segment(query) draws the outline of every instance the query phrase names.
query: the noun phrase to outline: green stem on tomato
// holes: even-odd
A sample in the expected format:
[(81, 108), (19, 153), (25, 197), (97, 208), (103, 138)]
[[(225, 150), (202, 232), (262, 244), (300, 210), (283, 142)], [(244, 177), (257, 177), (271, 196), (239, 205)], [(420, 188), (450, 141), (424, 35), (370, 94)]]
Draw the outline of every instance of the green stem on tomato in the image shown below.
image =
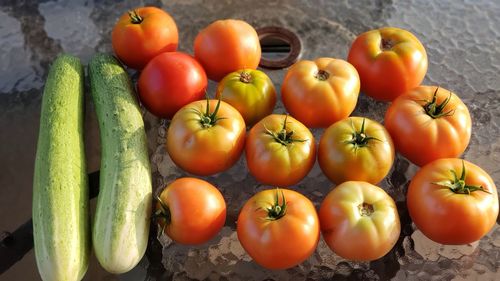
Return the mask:
[(268, 208), (265, 210), (269, 213), (268, 214), (266, 218), (268, 220), (277, 220), (285, 216), (287, 208), (287, 205), (284, 193), (285, 192), (281, 191), (282, 202), (280, 205), (279, 200), (279, 195), (280, 191), (277, 187), (275, 195), (275, 202)]
[(486, 190), (481, 186), (468, 185), (465, 183), (466, 175), (466, 171), (464, 162), (462, 159), (462, 172), (460, 178), (458, 178), (457, 174), (454, 170), (450, 170), (453, 176), (453, 179), (448, 181), (433, 182), (433, 184), (446, 187), (450, 189), (452, 191), (457, 194), (465, 194), (470, 195), (472, 192), (479, 191), (485, 192), (490, 194), (492, 193), (487, 190)]
[(353, 128), (354, 132), (351, 139), (346, 141), (345, 142), (353, 145), (355, 150), (356, 150), (361, 147), (364, 147), (368, 145), (370, 141), (374, 140), (378, 141), (382, 141), (381, 140), (375, 137), (369, 136), (365, 133), (365, 118), (363, 118), (362, 124), (360, 130), (358, 131), (355, 130), (354, 124), (351, 118), (351, 124)]
[(220, 108), (221, 99), (219, 98), (217, 102), (216, 106), (213, 112), (210, 112), (210, 101), (208, 95), (206, 95), (206, 107), (205, 112), (200, 112), (202, 111), (195, 110), (197, 114), (198, 114), (200, 118), (199, 121), (202, 127), (204, 128), (208, 128), (214, 126), (219, 120), (224, 119), (226, 118), (222, 117), (218, 117), (217, 114)]
[(160, 205), (160, 208), (157, 210), (155, 212), (152, 216), (152, 219), (159, 220), (157, 219), (162, 219), (165, 221), (165, 225), (166, 225), (170, 224), (171, 220), (171, 215), (169, 207), (168, 207), (158, 195), (155, 196), (156, 202), (157, 200)]
[(130, 18), (132, 24), (138, 24), (142, 23), (143, 19), (137, 12), (136, 10), (131, 10), (133, 11), (128, 11), (128, 14)]
[(288, 130), (286, 126), (287, 126), (287, 122), (288, 114), (287, 114), (284, 119), (283, 126), (281, 130), (277, 132), (269, 130), (269, 129), (264, 126), (264, 127), (266, 131), (265, 133), (273, 137), (275, 141), (285, 146), (290, 144), (294, 142), (304, 142), (308, 140), (306, 139), (297, 139), (293, 138), (294, 131), (292, 130)]
[(450, 90), (449, 95), (442, 103), (438, 104), (437, 101), (437, 93), (439, 89), (439, 87), (437, 87), (433, 95), (433, 97), (431, 101), (425, 101), (426, 103), (423, 107), (427, 115), (434, 119), (447, 116), (450, 116), (454, 114), (454, 110), (444, 111), (444, 109), (449, 102), (452, 96), (452, 94)]

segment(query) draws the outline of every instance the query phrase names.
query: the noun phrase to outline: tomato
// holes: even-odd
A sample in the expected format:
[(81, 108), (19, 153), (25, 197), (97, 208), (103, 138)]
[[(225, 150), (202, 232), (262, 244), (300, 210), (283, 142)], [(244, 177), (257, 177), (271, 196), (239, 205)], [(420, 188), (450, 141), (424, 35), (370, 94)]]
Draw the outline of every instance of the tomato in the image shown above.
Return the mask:
[(417, 86), (422, 82), (427, 71), (428, 63), (426, 51), (424, 47), (418, 39), (410, 32), (402, 29), (391, 27), (385, 27), (366, 32), (358, 36), (353, 43), (348, 54), (348, 60), (357, 70), (359, 74), (361, 82), (361, 91), (372, 98), (383, 101), (391, 101), (400, 95)]
[(122, 15), (112, 30), (112, 46), (114, 51), (118, 58), (128, 66), (135, 69), (142, 69), (152, 58), (161, 53), (176, 51), (178, 44), (178, 32), (176, 24), (172, 17), (165, 11), (155, 7), (140, 7)]
[(232, 19), (218, 20), (210, 24), (197, 35), (194, 42), (194, 53), (195, 57), (203, 66), (206, 71), (209, 78), (216, 81), (220, 81), (223, 77), (232, 72), (243, 69), (256, 69), (260, 61), (261, 54), (261, 50), (259, 38), (254, 28), (245, 21)]
[(162, 191), (157, 199), (155, 216), (160, 228), (173, 240), (179, 243), (192, 245), (205, 243), (216, 235), (224, 225), (226, 217), (226, 205), (223, 197), (219, 190), (211, 184), (201, 179), (185, 177), (177, 179), (171, 183)]
[(150, 61), (141, 73), (138, 82), (138, 90), (141, 101), (150, 112), (157, 116), (170, 119), (180, 108), (193, 101), (199, 100), (204, 98), (207, 85), (207, 77), (202, 67), (194, 58), (187, 54), (178, 52), (161, 53)]
[(315, 208), (311, 201), (301, 194), (295, 191), (286, 189), (269, 189), (257, 193), (246, 202), (240, 212), (237, 223), (237, 236), (242, 246), (254, 261), (264, 267), (271, 269), (286, 269), (299, 264), (308, 258), (316, 249), (319, 239), (319, 222)]
[(215, 174), (228, 169), (239, 159), (244, 147), (246, 129), (244, 121), (239, 112), (234, 108), (228, 104), (222, 101), (212, 100), (208, 101), (195, 101), (185, 106), (176, 113), (172, 120), (168, 129), (166, 147), (169, 154), (174, 163), (186, 171), (193, 174), (204, 176)]
[(385, 126), (393, 138), (397, 151), (417, 165), (422, 166), (434, 160), (441, 158), (451, 158), (460, 156), (465, 150), (468, 145), (471, 134), (471, 117), (466, 106), (457, 95), (445, 89), (432, 86), (420, 86), (397, 98), (390, 106), (385, 115)]
[(243, 69), (229, 74), (223, 78), (218, 85), (215, 97), (220, 98), (235, 107), (242, 115), (247, 125), (251, 126), (264, 117), (272, 113), (276, 102), (276, 92), (273, 84), (270, 78), (262, 71), (249, 69)]
[(245, 152), (247, 164), (249, 171), (259, 182), (270, 185), (281, 187), (293, 185), (297, 183), (305, 177), (311, 169), (315, 161), (315, 143), (313, 135), (308, 128), (292, 117), (285, 115), (272, 114), (266, 117), (253, 126), (249, 133), (246, 141)]
[(409, 214), (415, 224), (429, 239), (442, 244), (450, 244), (454, 245), (471, 243), (480, 239), (491, 230), (495, 224), (499, 210), (497, 190), (492, 178), (481, 168), (465, 160), (453, 158), (444, 158), (431, 162), (420, 169), (412, 179), (408, 188), (407, 203)]
[(319, 58), (314, 61), (303, 60), (296, 63), (288, 70), (283, 81), (281, 90), (282, 100), (286, 109), (290, 114), (308, 127), (327, 127), (337, 121), (348, 117), (352, 112), (356, 106), (360, 85), (359, 77), (355, 68), (350, 64), (344, 60), (329, 58)]
[(322, 233), (325, 241), (333, 252), (346, 259), (360, 261), (369, 261), (381, 258), (393, 248), (399, 237), (401, 228), (399, 217), (396, 206), (392, 198), (381, 188), (366, 182), (358, 181), (348, 181), (337, 186), (326, 196), (320, 207), (319, 216)]
[(332, 181), (337, 184), (347, 181), (365, 181), (374, 184), (378, 183), (387, 175), (391, 168), (394, 160), (395, 154), (393, 143), (389, 134), (385, 128), (377, 122), (367, 118), (359, 117), (350, 117), (335, 123), (326, 129), (319, 142), (318, 159), (320, 167), (326, 176)]

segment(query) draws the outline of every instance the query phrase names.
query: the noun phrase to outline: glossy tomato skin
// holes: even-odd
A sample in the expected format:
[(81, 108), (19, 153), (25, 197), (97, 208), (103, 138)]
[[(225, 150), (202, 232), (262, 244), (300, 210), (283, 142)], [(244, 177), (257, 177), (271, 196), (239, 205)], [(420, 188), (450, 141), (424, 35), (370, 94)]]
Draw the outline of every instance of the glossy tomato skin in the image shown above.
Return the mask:
[[(416, 165), (422, 166), (434, 160), (441, 158), (457, 157), (461, 155), (468, 146), (471, 134), (471, 118), (468, 109), (458, 96), (448, 90), (431, 86), (420, 86), (399, 97), (390, 105), (385, 115), (384, 123), (386, 127), (393, 139), (396, 150)], [(426, 101), (431, 101), (436, 91), (437, 104), (441, 104), (449, 97), (449, 101), (443, 109), (443, 113), (449, 112), (449, 114), (440, 117), (434, 118), (428, 115), (424, 108)]]
[[(315, 208), (311, 201), (301, 194), (295, 191), (286, 189), (268, 189), (260, 192), (256, 194), (246, 202), (240, 212), (237, 223), (237, 233), (239, 241), (243, 247), (256, 263), (266, 268), (273, 269), (286, 269), (299, 264), (308, 258), (316, 249), (319, 239), (319, 222)], [(276, 192), (278, 192), (279, 204), (283, 203), (280, 192), (283, 192), (287, 206), (286, 214), (282, 217), (276, 220), (271, 220), (267, 219), (268, 213), (266, 209), (270, 207), (276, 200)]]
[[(455, 245), (471, 243), (480, 239), (490, 231), (495, 224), (498, 215), (499, 207), (497, 189), (491, 177), (479, 167), (465, 160), (454, 158), (444, 158), (431, 162), (420, 169), (412, 179), (408, 189), (407, 198), (408, 211), (413, 221), (425, 236), (438, 243)], [(460, 177), (462, 172), (462, 160), (466, 169), (465, 184), (483, 187), (487, 192), (477, 190), (467, 194), (454, 193), (450, 188), (437, 184), (441, 182), (451, 182), (454, 178), (452, 170)]]
[[(313, 167), (315, 160), (316, 150), (314, 137), (308, 128), (291, 116), (273, 114), (266, 117), (253, 126), (248, 134), (245, 147), (245, 152), (247, 164), (249, 171), (259, 182), (270, 185), (280, 187), (284, 187), (293, 185), (297, 183), (305, 177)], [(293, 131), (292, 137), (298, 141), (287, 144), (280, 143), (272, 136), (268, 132), (274, 132), (278, 133), (282, 130), (285, 119), (287, 132)]]
[(329, 58), (319, 58), (314, 61), (303, 60), (296, 63), (288, 70), (283, 81), (281, 89), (281, 94), (283, 103), (287, 111), (294, 117), (308, 127), (313, 128), (321, 127), (325, 128), (334, 123), (349, 116), (356, 106), (360, 87), (360, 82), (358, 74), (355, 68), (350, 64), (344, 60)]
[[(164, 205), (168, 207), (170, 214), (170, 222), (167, 223), (164, 219), (158, 219), (159, 225), (171, 239), (178, 243), (190, 245), (202, 244), (213, 238), (218, 233), (225, 223), (226, 215), (226, 206), (224, 198), (218, 189), (211, 184), (201, 179), (185, 177), (177, 179), (171, 183), (161, 192), (159, 196)], [(157, 212), (162, 210), (161, 204), (157, 201), (156, 208)]]
[(160, 54), (150, 61), (141, 73), (138, 82), (138, 90), (141, 101), (150, 112), (157, 116), (170, 119), (182, 107), (191, 102), (204, 98), (208, 81), (205, 73), (202, 67), (194, 58), (187, 54), (179, 52), (170, 52)]
[[(382, 189), (367, 182), (355, 181), (347, 181), (335, 187), (325, 198), (320, 207), (319, 216), (322, 234), (325, 241), (332, 251), (344, 258), (357, 261), (369, 261), (379, 259), (388, 253), (395, 245), (399, 237), (401, 228), (399, 217), (396, 206), (392, 198)], [(367, 205), (367, 212), (360, 210), (364, 203), (371, 205), (372, 210)]]
[[(221, 118), (212, 126), (204, 128), (200, 121), (200, 117), (198, 112), (205, 112), (206, 104), (206, 100), (199, 100), (191, 103), (185, 106), (176, 113), (171, 122), (167, 132), (167, 137), (166, 148), (173, 162), (184, 170), (195, 175), (205, 176), (215, 174), (226, 170), (232, 166), (240, 157), (244, 147), (246, 129), (244, 121), (239, 112), (227, 103), (221, 101), (217, 116)], [(210, 100), (210, 112), (213, 112), (218, 101), (216, 100)]]
[(247, 126), (251, 126), (266, 116), (272, 113), (276, 102), (276, 93), (275, 88), (270, 78), (263, 72), (259, 70), (248, 69), (244, 69), (229, 73), (219, 83), (216, 92), (216, 98), (220, 98), (233, 106), (240, 112), (244, 119)]
[[(320, 140), (318, 151), (318, 160), (320, 167), (326, 176), (333, 182), (337, 184), (347, 181), (364, 181), (375, 184), (381, 181), (389, 172), (394, 161), (395, 153), (393, 142), (387, 130), (379, 123), (368, 118), (360, 117), (349, 117), (333, 124), (325, 130)], [(356, 139), (356, 135), (360, 134), (362, 127), (364, 136)]]
[(197, 35), (194, 42), (194, 53), (195, 57), (203, 66), (206, 71), (209, 78), (215, 81), (220, 81), (223, 77), (232, 72), (242, 69), (256, 69), (260, 61), (261, 53), (260, 42), (257, 33), (253, 27), (245, 21), (232, 19), (218, 20), (210, 24)]
[(358, 36), (353, 43), (348, 54), (348, 60), (357, 70), (359, 74), (361, 82), (361, 91), (372, 98), (383, 101), (391, 101), (400, 95), (417, 86), (422, 82), (427, 71), (428, 64), (427, 55), (424, 47), (418, 39), (410, 32), (402, 29), (391, 27), (385, 27), (366, 32)]
[(168, 13), (161, 9), (154, 7), (141, 7), (129, 12), (135, 13), (143, 20), (135, 24), (129, 13), (123, 14), (115, 25), (112, 32), (112, 46), (115, 53), (122, 62), (132, 68), (140, 70), (154, 57), (160, 53), (176, 51), (178, 44), (178, 32), (176, 24), (172, 17)]

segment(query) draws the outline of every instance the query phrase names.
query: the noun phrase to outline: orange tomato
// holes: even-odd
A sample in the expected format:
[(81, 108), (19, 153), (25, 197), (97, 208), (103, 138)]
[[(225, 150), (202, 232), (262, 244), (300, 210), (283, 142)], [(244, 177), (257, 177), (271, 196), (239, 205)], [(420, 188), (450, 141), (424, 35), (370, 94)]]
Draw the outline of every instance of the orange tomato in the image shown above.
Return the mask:
[(395, 152), (392, 140), (386, 129), (379, 123), (370, 119), (361, 117), (350, 117), (335, 123), (326, 129), (319, 142), (318, 159), (320, 167), (326, 176), (332, 181), (337, 184), (347, 181), (365, 181), (374, 184), (378, 183), (387, 175), (391, 168), (395, 157)]
[(140, 7), (122, 15), (112, 30), (112, 46), (115, 53), (121, 61), (128, 66), (135, 69), (141, 69), (155, 56), (163, 52), (169, 52), (176, 51), (178, 44), (178, 31), (175, 22), (171, 16), (165, 11), (155, 7)]
[(204, 176), (210, 175), (224, 171), (231, 167), (239, 158), (244, 147), (246, 128), (244, 121), (240, 113), (230, 105), (222, 101), (215, 100), (205, 101), (201, 100), (190, 103), (179, 110), (172, 119), (168, 129), (166, 147), (169, 154), (174, 163), (186, 171), (193, 174)]
[(249, 171), (259, 182), (275, 186), (281, 187), (293, 185), (297, 183), (305, 177), (311, 169), (315, 161), (315, 142), (312, 134), (307, 127), (292, 117), (281, 115), (273, 114), (266, 117), (260, 121), (249, 131), (245, 147), (245, 152), (247, 164)]
[(454, 158), (447, 158), (434, 161), (421, 168), (412, 179), (408, 189), (407, 198), (408, 211), (413, 221), (425, 236), (438, 243), (455, 245), (471, 243), (480, 239), (492, 229), (497, 219), (499, 208), (497, 189), (491, 177), (479, 167), (467, 161)]
[(364, 261), (369, 261), (381, 258), (393, 248), (399, 238), (401, 227), (397, 209), (393, 199), (381, 188), (366, 182), (356, 181), (348, 181), (337, 186), (327, 195), (321, 205), (319, 216), (322, 234), (327, 245), (338, 255), (349, 260)]
[(210, 24), (197, 35), (194, 42), (194, 53), (195, 57), (203, 66), (209, 78), (216, 81), (220, 80), (229, 73), (242, 69), (256, 69), (260, 61), (261, 54), (261, 50), (259, 38), (254, 28), (246, 22), (241, 20), (227, 19), (225, 20), (218, 20)]
[(296, 63), (288, 70), (283, 81), (281, 90), (282, 100), (287, 111), (295, 118), (308, 127), (327, 127), (337, 121), (348, 117), (352, 112), (356, 106), (360, 85), (359, 77), (355, 68), (350, 64), (344, 60), (329, 58), (319, 58), (314, 61), (303, 60)]
[(361, 91), (377, 100), (387, 101), (391, 101), (400, 95), (417, 86), (421, 83), (424, 78), (427, 71), (428, 64), (427, 55), (424, 47), (418, 39), (411, 33), (402, 29), (391, 27), (386, 27), (366, 32), (358, 36), (353, 43), (348, 54), (348, 60), (357, 70), (359, 74), (361, 82)]
[(155, 216), (161, 229), (173, 240), (179, 243), (192, 245), (204, 243), (214, 237), (224, 225), (226, 217), (226, 205), (223, 196), (217, 188), (208, 182), (199, 179), (198, 178), (180, 178), (171, 183), (160, 193), (156, 207)]
[(311, 201), (301, 194), (295, 191), (286, 189), (269, 189), (257, 193), (246, 202), (240, 212), (237, 223), (237, 235), (242, 246), (255, 262), (264, 267), (271, 269), (286, 269), (299, 264), (308, 258), (316, 249), (319, 239), (319, 222), (315, 208)]
[(385, 115), (385, 126), (392, 137), (397, 151), (417, 165), (422, 166), (436, 159), (443, 158), (458, 157), (463, 153), (468, 145), (471, 134), (471, 118), (468, 109), (458, 96), (446, 89), (433, 86), (419, 86), (396, 99), (390, 106)]

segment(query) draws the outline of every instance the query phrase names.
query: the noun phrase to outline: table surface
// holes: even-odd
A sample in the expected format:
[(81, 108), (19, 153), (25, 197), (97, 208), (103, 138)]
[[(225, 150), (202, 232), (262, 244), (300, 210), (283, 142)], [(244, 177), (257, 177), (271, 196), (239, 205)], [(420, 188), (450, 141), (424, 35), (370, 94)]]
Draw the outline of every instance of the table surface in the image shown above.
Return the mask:
[[(27, 1), (0, 1), (0, 214), (0, 230), (12, 231), (31, 217), (32, 181), (33, 167), (39, 123), (41, 94), (49, 66), (57, 54), (65, 52), (79, 56), (85, 64), (95, 52), (111, 52), (110, 32), (117, 18), (125, 11), (137, 5), (155, 5), (163, 8), (175, 18), (180, 32), (180, 50), (192, 54), (192, 43), (198, 31), (216, 19), (231, 18), (244, 19), (256, 28), (271, 25), (283, 26), (297, 33), (303, 44), (302, 59), (311, 59), (323, 56), (345, 59), (351, 43), (358, 33), (383, 26), (394, 26), (411, 30), (421, 41), (428, 51), (429, 67), (424, 84), (441, 86), (459, 94), (472, 114), (473, 130), (470, 144), (463, 157), (479, 165), (489, 173), (496, 183), (500, 182), (500, 1), (493, 1), (319, 1), (230, 1), (76, 1)], [(493, 230), (479, 242), (463, 246), (443, 246), (429, 240), (411, 223), (405, 205), (405, 194), (410, 180), (418, 168), (399, 155), (393, 169), (380, 185), (396, 200), (402, 223), (402, 234), (395, 248), (382, 259), (372, 262), (349, 262), (332, 253), (322, 239), (315, 254), (301, 265), (285, 271), (268, 271), (256, 265), (242, 249), (236, 237), (235, 222), (239, 209), (252, 194), (267, 187), (260, 184), (247, 172), (243, 156), (233, 168), (221, 174), (205, 178), (219, 187), (227, 200), (228, 214), (226, 224), (218, 236), (206, 244), (195, 247), (180, 246), (163, 237), (140, 263), (129, 273), (118, 276), (105, 273), (93, 257), (85, 280), (182, 280), (199, 279), (260, 280), (264, 279), (295, 280), (332, 278), (336, 280), (500, 280), (500, 229), (498, 221)], [(163, 146), (167, 122), (146, 113), (145, 118), (154, 178), (154, 189), (160, 188), (174, 179), (187, 174), (172, 163)], [(99, 135), (95, 113), (87, 91), (87, 108), (85, 134), (89, 173), (99, 169)], [(317, 206), (333, 186), (325, 177), (316, 164), (307, 177), (293, 188), (308, 196)], [(34, 255), (33, 250), (1, 276), (0, 280), (39, 280)], [(375, 101), (361, 94), (354, 114), (381, 121), (388, 104)], [(285, 70), (266, 71), (279, 90)], [(279, 102), (274, 112), (284, 113), (283, 105)], [(210, 81), (209, 93), (213, 95), (216, 84)], [(314, 130), (317, 140), (323, 130)]]

